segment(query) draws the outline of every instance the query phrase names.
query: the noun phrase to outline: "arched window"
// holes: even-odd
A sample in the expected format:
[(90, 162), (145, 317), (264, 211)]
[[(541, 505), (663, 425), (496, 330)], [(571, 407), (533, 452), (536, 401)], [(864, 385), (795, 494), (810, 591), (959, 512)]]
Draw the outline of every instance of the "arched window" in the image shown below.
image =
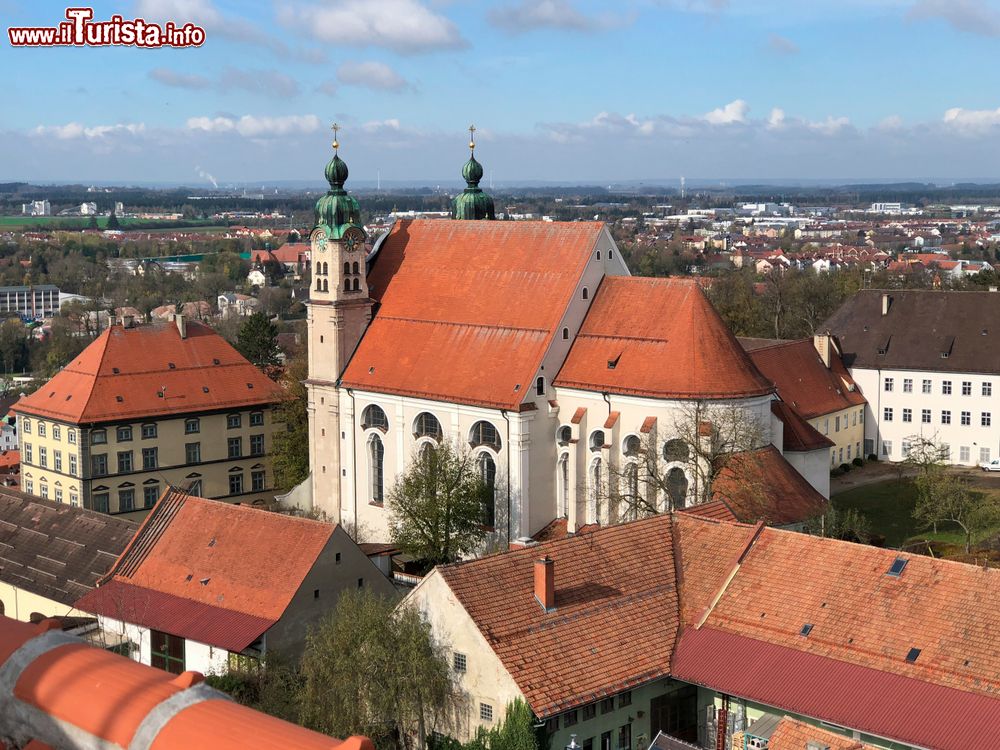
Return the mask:
[(344, 275), (349, 275), (350, 273), (350, 263), (345, 261), (343, 271)]
[(359, 291), (360, 289), (360, 283), (358, 278), (354, 278), (353, 281), (353, 291)]
[(472, 447), (487, 446), (499, 451), (501, 444), (498, 430), (493, 424), (486, 421), (479, 421), (474, 424), (470, 432), (469, 442)]
[(557, 441), (559, 445), (568, 445), (572, 437), (572, 429), (569, 425), (565, 425), (560, 427), (557, 433)]
[(597, 251), (596, 252), (596, 259), (599, 260), (601, 259), (601, 251), (599, 250)]
[(372, 435), (369, 440), (368, 444), (369, 448), (369, 474), (371, 482), (371, 501), (380, 504), (384, 503), (384, 447), (381, 438), (377, 435)]
[(569, 458), (568, 454), (563, 454), (558, 461), (557, 486), (558, 514), (561, 517), (568, 517), (569, 479)]
[(353, 265), (352, 272), (355, 276), (359, 274), (359, 263), (354, 261)]
[(539, 376), (536, 380), (536, 395), (541, 396), (545, 396), (545, 380), (543, 376)]
[(327, 292), (329, 291), (329, 287), (328, 280), (323, 279), (323, 290), (321, 291)]
[(316, 291), (322, 291), (322, 281), (323, 280), (318, 277), (317, 276), (316, 283)]
[(418, 438), (423, 437), (430, 437), (436, 440), (440, 440), (443, 435), (441, 425), (437, 418), (432, 414), (428, 412), (421, 412), (416, 418), (414, 424), (414, 437)]
[(671, 505), (671, 509), (679, 509), (685, 507), (685, 503), (688, 485), (688, 480), (683, 470), (678, 467), (674, 467), (668, 472), (666, 480), (667, 490), (667, 494)]
[(362, 421), (362, 425), (363, 429), (369, 429), (373, 428), (378, 429), (384, 432), (388, 431), (388, 419), (383, 409), (373, 404), (366, 407), (363, 412)]
[(599, 450), (603, 448), (605, 444), (605, 433), (601, 430), (595, 430), (591, 435), (589, 444), (591, 450)]
[(582, 299), (586, 300), (587, 299), (589, 298), (589, 292), (587, 287), (582, 288)]
[(323, 275), (328, 275), (329, 271), (328, 270), (328, 263), (324, 262), (323, 265)]
[(350, 279), (346, 278), (344, 280), (344, 290), (346, 291), (350, 291), (351, 286), (350, 285)]
[(623, 454), (630, 457), (638, 456), (641, 449), (641, 439), (636, 435), (630, 435), (623, 441)]
[(569, 338), (569, 329), (565, 327), (562, 330), (562, 339), (564, 340), (568, 340)]
[(319, 261), (316, 265), (316, 270), (315, 272), (317, 276), (322, 275), (322, 265)]
[(486, 490), (483, 500), (483, 524), (492, 528), (495, 524), (495, 499), (496, 463), (488, 452), (482, 452), (478, 458), (478, 464), (480, 475)]
[(675, 438), (667, 441), (664, 445), (663, 452), (664, 459), (668, 462), (680, 462), (688, 460), (690, 454), (688, 444), (680, 438)]

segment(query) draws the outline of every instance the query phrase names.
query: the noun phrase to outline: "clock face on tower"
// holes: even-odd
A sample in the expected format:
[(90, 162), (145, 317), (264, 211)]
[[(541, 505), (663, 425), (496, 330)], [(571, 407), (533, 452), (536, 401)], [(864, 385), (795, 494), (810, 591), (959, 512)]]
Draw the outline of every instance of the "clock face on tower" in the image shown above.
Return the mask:
[(313, 244), (319, 252), (324, 252), (326, 249), (326, 245), (327, 239), (325, 230), (321, 229), (318, 229), (313, 232), (311, 239)]
[(362, 249), (364, 245), (365, 236), (364, 231), (356, 227), (351, 227), (344, 232), (343, 239), (343, 243), (346, 249), (350, 252), (358, 251)]

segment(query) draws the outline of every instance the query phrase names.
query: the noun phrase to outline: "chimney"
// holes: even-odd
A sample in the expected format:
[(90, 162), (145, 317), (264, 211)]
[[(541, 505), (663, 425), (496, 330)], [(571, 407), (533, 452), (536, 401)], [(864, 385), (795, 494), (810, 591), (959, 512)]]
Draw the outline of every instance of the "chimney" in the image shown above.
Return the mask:
[(883, 293), (882, 298), (882, 316), (887, 315), (891, 305), (892, 301), (892, 297), (888, 294)]
[(181, 339), (186, 339), (186, 324), (184, 315), (180, 313), (176, 313), (174, 316), (174, 320), (179, 333)]
[(814, 346), (825, 366), (830, 370), (831, 356), (831, 337), (828, 332), (821, 334), (816, 334), (812, 337)]
[(545, 612), (555, 611), (554, 592), (554, 561), (546, 555), (544, 558), (536, 560), (534, 564), (534, 592), (536, 600), (540, 603)]

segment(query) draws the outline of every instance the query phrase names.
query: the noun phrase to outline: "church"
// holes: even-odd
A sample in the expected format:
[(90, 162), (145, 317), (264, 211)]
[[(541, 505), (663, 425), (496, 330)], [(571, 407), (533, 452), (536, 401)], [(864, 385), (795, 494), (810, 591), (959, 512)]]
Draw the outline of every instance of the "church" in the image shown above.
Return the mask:
[(496, 221), (493, 199), (478, 186), (484, 172), (473, 151), (461, 172), (468, 186), (454, 198), (451, 220), (400, 220), (374, 242), (365, 234), (358, 201), (344, 189), (349, 174), (337, 143), (324, 173), (331, 189), (317, 201), (311, 241), (312, 284), (308, 318), (311, 507), (353, 530), (363, 541), (389, 541), (389, 490), (425, 445), (447, 440), (471, 453), (493, 496), (483, 515), (496, 547), (575, 532), (664, 510), (692, 508), (709, 515), (793, 526), (823, 512), (828, 492), (828, 440), (781, 406), (772, 383), (759, 372), (693, 279), (632, 277), (607, 226), (602, 222)]

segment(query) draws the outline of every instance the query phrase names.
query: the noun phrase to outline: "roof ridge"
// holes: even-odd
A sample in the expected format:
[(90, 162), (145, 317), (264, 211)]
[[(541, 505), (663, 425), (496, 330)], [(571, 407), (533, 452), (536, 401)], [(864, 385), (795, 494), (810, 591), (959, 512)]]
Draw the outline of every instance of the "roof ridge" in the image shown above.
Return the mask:
[(538, 328), (494, 325), (490, 324), (431, 320), (387, 315), (381, 317), (385, 320), (395, 320), (407, 322), (432, 324), (435, 325), (442, 325), (461, 328), (463, 327), (482, 328), (498, 330), (521, 331), (526, 331), (542, 333), (550, 333), (549, 329), (545, 328)]

